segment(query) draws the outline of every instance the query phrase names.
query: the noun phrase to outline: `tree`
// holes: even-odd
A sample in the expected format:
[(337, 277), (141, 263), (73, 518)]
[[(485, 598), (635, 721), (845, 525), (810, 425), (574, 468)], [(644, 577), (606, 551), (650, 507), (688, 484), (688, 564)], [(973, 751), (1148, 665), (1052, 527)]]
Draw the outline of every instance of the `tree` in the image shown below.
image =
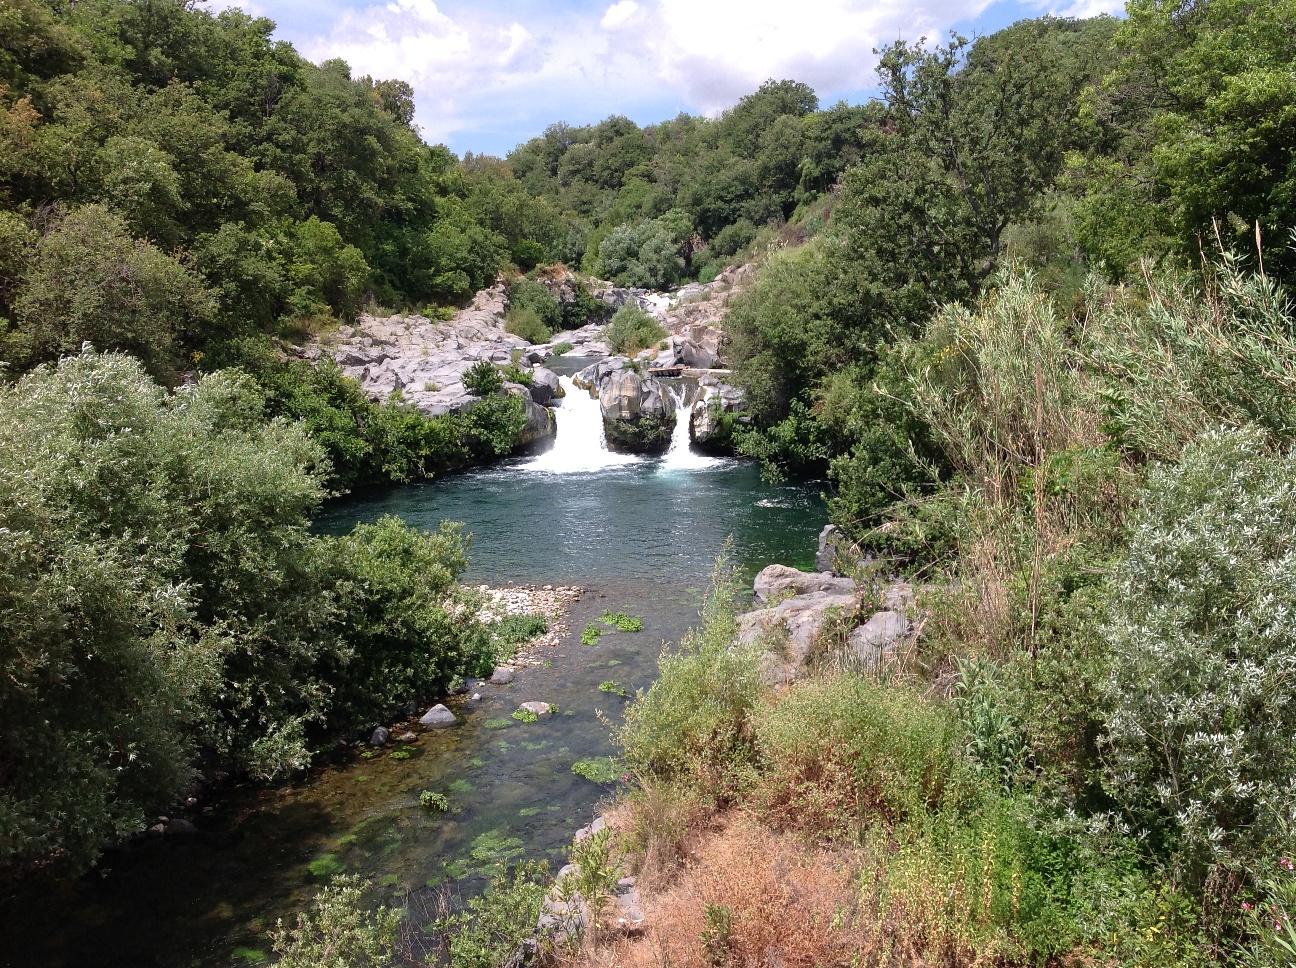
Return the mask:
[(102, 206), (92, 205), (70, 212), (37, 243), (13, 304), (17, 321), (30, 342), (31, 358), (45, 361), (78, 350), (85, 341), (103, 350), (125, 349), (142, 358), (155, 373), (169, 373), (178, 363), (178, 349), (199, 340), (216, 309), (213, 297), (196, 276), (176, 260), (144, 241), (133, 240), (122, 220)]

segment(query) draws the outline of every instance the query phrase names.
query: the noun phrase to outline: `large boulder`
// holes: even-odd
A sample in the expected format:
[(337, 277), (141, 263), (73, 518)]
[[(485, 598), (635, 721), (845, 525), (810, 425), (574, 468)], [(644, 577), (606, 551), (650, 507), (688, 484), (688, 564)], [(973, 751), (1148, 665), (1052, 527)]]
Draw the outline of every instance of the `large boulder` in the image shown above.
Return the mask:
[(542, 366), (536, 366), (531, 370), (532, 382), (530, 389), (532, 399), (538, 404), (547, 405), (554, 399), (563, 395), (563, 393), (558, 376), (552, 371)]
[(721, 451), (729, 449), (736, 417), (745, 407), (742, 391), (720, 381), (713, 376), (705, 375), (698, 382), (703, 394), (692, 405), (689, 417), (690, 442), (704, 450)]
[(503, 391), (521, 400), (524, 408), (526, 421), (514, 444), (514, 449), (531, 448), (550, 442), (556, 433), (556, 419), (552, 411), (535, 400), (530, 389), (519, 384), (506, 384)]
[(910, 626), (907, 615), (901, 611), (886, 610), (876, 613), (850, 634), (847, 643), (847, 652), (853, 659), (866, 666), (876, 665), (888, 654), (895, 651), (908, 635)]
[(674, 426), (674, 403), (654, 377), (644, 375), (626, 357), (615, 357), (590, 365), (575, 376), (574, 382), (598, 397), (609, 449), (635, 452), (661, 452), (669, 446)]
[(770, 564), (756, 576), (753, 588), (756, 599), (763, 603), (815, 592), (827, 592), (846, 595), (856, 592), (856, 583), (848, 578), (837, 577), (828, 573), (809, 573), (780, 564)]
[(761, 675), (768, 684), (775, 685), (789, 682), (804, 673), (831, 620), (852, 620), (858, 610), (859, 603), (856, 595), (817, 591), (789, 598), (772, 607), (756, 610), (740, 616), (738, 639), (739, 644), (761, 648)]

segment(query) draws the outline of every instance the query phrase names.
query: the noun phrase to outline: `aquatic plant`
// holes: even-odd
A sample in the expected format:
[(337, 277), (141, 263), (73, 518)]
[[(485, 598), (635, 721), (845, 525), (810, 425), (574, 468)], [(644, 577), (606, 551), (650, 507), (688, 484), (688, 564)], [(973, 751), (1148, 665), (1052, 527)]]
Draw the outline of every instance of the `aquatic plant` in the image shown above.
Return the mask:
[(571, 771), (575, 774), (596, 783), (605, 784), (614, 782), (619, 774), (616, 762), (610, 757), (577, 760), (571, 767)]
[(472, 784), (461, 778), (453, 781), (448, 785), (448, 789), (451, 793), (464, 794), (472, 792), (473, 788)]
[(511, 724), (508, 719), (496, 718), (486, 719), (483, 725), (487, 729), (501, 729), (508, 728)]
[(513, 719), (520, 722), (529, 723), (537, 722), (539, 717), (536, 712), (526, 709), (518, 709), (511, 714)]
[(418, 801), (420, 806), (426, 809), (442, 812), (448, 810), (449, 806), (448, 799), (445, 794), (434, 792), (429, 790), (425, 790), (420, 793)]
[(399, 748), (392, 751), (389, 755), (390, 758), (396, 760), (407, 760), (415, 756), (414, 751), (408, 748)]
[(631, 616), (624, 612), (614, 612), (605, 609), (604, 613), (600, 616), (599, 621), (620, 631), (629, 632), (641, 631), (643, 627), (642, 619)]
[(324, 853), (307, 865), (308, 872), (315, 877), (328, 877), (345, 871), (345, 866), (339, 861), (334, 853)]
[(607, 680), (600, 683), (598, 689), (603, 692), (614, 694), (624, 698), (628, 696), (627, 690), (617, 682), (613, 680)]
[(580, 641), (582, 645), (596, 645), (604, 630), (592, 623), (586, 625), (582, 632)]

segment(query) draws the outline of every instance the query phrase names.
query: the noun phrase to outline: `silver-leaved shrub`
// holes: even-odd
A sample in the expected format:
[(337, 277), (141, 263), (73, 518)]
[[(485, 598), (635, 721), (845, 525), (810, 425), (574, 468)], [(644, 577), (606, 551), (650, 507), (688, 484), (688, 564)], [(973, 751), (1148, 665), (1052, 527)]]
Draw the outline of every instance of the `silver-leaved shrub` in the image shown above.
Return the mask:
[(1245, 870), (1293, 815), (1296, 786), (1296, 453), (1281, 455), (1266, 451), (1267, 436), (1257, 428), (1206, 432), (1184, 450), (1179, 464), (1153, 470), (1132, 523), (1129, 555), (1117, 572), (1110, 618), (1105, 629), (1114, 659), (1107, 684), (1111, 709), (1106, 740), (1105, 779), (1107, 788), (1141, 825), (1168, 847), (1183, 873), (1198, 879), (1220, 864)]

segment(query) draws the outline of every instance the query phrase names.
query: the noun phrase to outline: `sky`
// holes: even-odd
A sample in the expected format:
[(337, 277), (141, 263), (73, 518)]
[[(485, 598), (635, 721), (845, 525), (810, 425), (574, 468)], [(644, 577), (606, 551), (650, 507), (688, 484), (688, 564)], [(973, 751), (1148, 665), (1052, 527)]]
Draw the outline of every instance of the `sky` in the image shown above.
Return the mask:
[(339, 56), (351, 64), (353, 76), (406, 79), (415, 89), (416, 123), (426, 141), (444, 144), (459, 155), (469, 151), (502, 156), (555, 121), (582, 126), (619, 113), (645, 126), (684, 113), (714, 116), (769, 78), (801, 80), (816, 89), (822, 105), (866, 101), (876, 88), (874, 49), (897, 39), (945, 39), (951, 30), (973, 39), (1024, 18), (1043, 15), (1086, 16), (1121, 13), (1124, 0), (801, 0), (778, 2), (771, 0), (466, 0), (231, 0), (248, 13), (276, 21), (278, 36), (314, 62)]

